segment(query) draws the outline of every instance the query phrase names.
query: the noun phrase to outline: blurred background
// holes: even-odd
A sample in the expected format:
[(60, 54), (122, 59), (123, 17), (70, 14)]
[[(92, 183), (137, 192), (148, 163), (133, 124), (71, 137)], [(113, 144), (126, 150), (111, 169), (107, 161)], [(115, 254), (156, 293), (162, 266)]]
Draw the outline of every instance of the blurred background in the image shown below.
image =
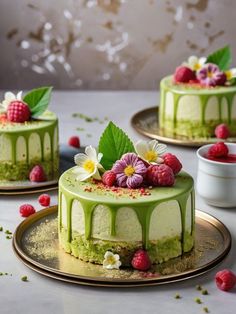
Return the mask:
[(235, 21), (236, 1), (231, 0), (86, 0), (0, 0), (0, 57), (0, 89), (25, 89), (48, 84), (52, 85), (57, 89), (80, 89), (84, 90), (93, 89), (135, 89), (156, 90), (162, 77), (173, 72), (175, 67), (192, 55), (204, 56), (226, 44), (230, 44), (236, 61)]

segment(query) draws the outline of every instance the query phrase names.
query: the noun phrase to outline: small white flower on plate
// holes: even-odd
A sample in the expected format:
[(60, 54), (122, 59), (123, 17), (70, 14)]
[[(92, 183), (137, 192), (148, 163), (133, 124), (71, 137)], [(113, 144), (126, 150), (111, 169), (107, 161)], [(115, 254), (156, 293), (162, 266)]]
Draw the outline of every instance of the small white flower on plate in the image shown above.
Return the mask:
[(110, 269), (119, 269), (119, 268), (121, 265), (120, 256), (117, 254), (113, 254), (112, 252), (108, 251), (107, 251), (104, 256), (103, 267), (103, 268)]
[(13, 101), (16, 100), (20, 100), (21, 102), (22, 98), (22, 91), (21, 91), (19, 92), (15, 95), (14, 93), (10, 92), (6, 92), (4, 95), (4, 99), (0, 105), (0, 109), (1, 111), (5, 111), (6, 113), (8, 105)]
[(96, 149), (91, 146), (87, 146), (85, 149), (85, 155), (84, 153), (80, 153), (76, 155), (75, 154), (74, 160), (77, 165), (77, 167), (72, 172), (76, 174), (78, 182), (79, 181), (84, 181), (89, 178), (92, 177), (95, 179), (100, 180), (101, 178), (99, 171), (99, 167), (101, 170), (102, 168), (100, 161), (103, 155), (101, 153), (97, 154)]
[(226, 74), (227, 81), (229, 81), (234, 78), (236, 78), (236, 68), (232, 68), (230, 69), (226, 71), (225, 72), (225, 76)]
[(203, 57), (199, 58), (195, 56), (190, 56), (188, 59), (187, 63), (184, 63), (188, 66), (194, 71), (197, 71), (201, 69), (204, 65), (207, 59), (205, 58), (207, 57)]
[(140, 158), (146, 161), (151, 164), (156, 164), (163, 163), (163, 159), (159, 156), (163, 155), (166, 151), (167, 146), (164, 144), (159, 144), (157, 140), (152, 140), (148, 142), (141, 140), (140, 140), (135, 144), (135, 148), (136, 152)]

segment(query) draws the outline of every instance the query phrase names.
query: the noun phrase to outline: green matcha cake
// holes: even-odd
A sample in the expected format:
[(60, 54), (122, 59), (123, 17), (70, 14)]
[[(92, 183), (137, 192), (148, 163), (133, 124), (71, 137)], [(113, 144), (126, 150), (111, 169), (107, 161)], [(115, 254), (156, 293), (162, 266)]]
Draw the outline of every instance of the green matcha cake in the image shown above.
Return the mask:
[(40, 165), (44, 172), (44, 180), (51, 180), (57, 178), (59, 165), (58, 144), (58, 120), (54, 113), (46, 110), (49, 100), (51, 92), (51, 88), (40, 88), (27, 93), (22, 101), (20, 93), (16, 96), (10, 92), (6, 93), (5, 99), (1, 105), (0, 122), (0, 181), (20, 181), (29, 180), (30, 172), (36, 165)]
[[(195, 206), (194, 201), (194, 186), (192, 177), (185, 172), (180, 170), (182, 166), (177, 157), (169, 153), (165, 153), (167, 145), (161, 144), (154, 140), (149, 142), (139, 141), (134, 145), (122, 131), (110, 122), (99, 142), (99, 153), (90, 146), (86, 147), (85, 154), (79, 154), (75, 156), (76, 166), (63, 173), (59, 180), (59, 200), (58, 215), (59, 241), (61, 246), (67, 253), (85, 261), (101, 264), (108, 269), (123, 266), (131, 266), (140, 270), (147, 270), (153, 264), (161, 263), (190, 251), (193, 247), (194, 243)], [(144, 251), (148, 259), (145, 267), (139, 267), (135, 264), (134, 255)], [(113, 142), (113, 146), (106, 145)]]
[(230, 131), (231, 136), (236, 136), (236, 87), (235, 83), (236, 69), (229, 69), (230, 55), (230, 49), (226, 47), (214, 53), (207, 58), (198, 58), (194, 56), (190, 57), (187, 63), (177, 68), (174, 75), (163, 78), (160, 84), (160, 95), (159, 124), (160, 128), (165, 135), (170, 136), (180, 135), (190, 139), (207, 138), (214, 136), (215, 128), (220, 124), (226, 124)]

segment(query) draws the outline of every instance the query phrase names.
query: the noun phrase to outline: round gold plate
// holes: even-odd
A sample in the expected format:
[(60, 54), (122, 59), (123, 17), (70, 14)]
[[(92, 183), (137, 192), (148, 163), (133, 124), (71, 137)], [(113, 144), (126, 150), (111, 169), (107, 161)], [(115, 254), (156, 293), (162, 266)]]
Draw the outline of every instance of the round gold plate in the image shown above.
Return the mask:
[(55, 183), (51, 183), (47, 185), (41, 186), (34, 186), (30, 188), (12, 189), (3, 189), (3, 191), (0, 187), (0, 195), (26, 195), (30, 194), (41, 193), (49, 191), (57, 190), (58, 189), (58, 185), (57, 180)]
[(105, 269), (100, 265), (84, 262), (66, 253), (59, 247), (57, 227), (57, 205), (40, 211), (26, 219), (18, 226), (14, 234), (13, 241), (13, 247), (16, 254), (25, 265), (37, 272), (49, 277), (63, 281), (79, 284), (95, 286), (124, 287), (133, 287), (166, 284), (195, 277), (208, 271), (214, 267), (226, 257), (231, 247), (231, 236), (227, 228), (220, 221), (206, 213), (196, 210), (196, 231), (195, 248), (189, 253), (181, 257), (173, 259), (162, 264), (153, 266), (149, 272), (142, 272), (128, 268), (122, 268), (119, 270), (109, 270)]
[[(182, 136), (165, 134), (159, 127), (158, 121), (159, 109), (156, 105), (156, 107), (152, 107), (138, 112), (131, 118), (131, 124), (135, 130), (141, 134), (151, 138), (159, 140), (159, 141), (175, 145), (185, 146), (192, 147), (199, 147), (203, 145), (208, 144), (214, 143), (218, 141), (218, 139), (214, 137), (210, 138), (204, 138), (196, 140), (194, 139), (190, 139), (186, 137)], [(227, 138), (227, 142), (236, 142), (236, 137)]]

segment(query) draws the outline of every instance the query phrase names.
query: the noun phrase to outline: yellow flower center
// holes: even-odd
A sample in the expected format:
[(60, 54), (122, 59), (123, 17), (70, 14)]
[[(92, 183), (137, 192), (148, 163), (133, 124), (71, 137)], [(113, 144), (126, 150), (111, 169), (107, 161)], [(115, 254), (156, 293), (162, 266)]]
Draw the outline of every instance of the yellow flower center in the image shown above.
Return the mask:
[(155, 162), (158, 156), (158, 154), (154, 151), (147, 151), (145, 154), (145, 160), (147, 160), (149, 162)]
[(109, 256), (106, 260), (107, 263), (111, 265), (114, 265), (116, 262), (115, 258), (113, 256)]
[(135, 173), (135, 169), (130, 165), (128, 165), (124, 170), (125, 175), (127, 176), (131, 176)]
[(227, 80), (231, 80), (232, 78), (232, 74), (230, 70), (226, 71), (225, 72), (225, 73)]
[(95, 163), (91, 160), (86, 160), (83, 165), (83, 167), (86, 171), (90, 173), (94, 172), (95, 168)]
[(197, 71), (197, 69), (198, 71), (201, 67), (200, 63), (195, 63), (197, 64), (194, 64), (193, 70)]
[(212, 72), (208, 71), (207, 73), (207, 77), (212, 78), (213, 74)]

